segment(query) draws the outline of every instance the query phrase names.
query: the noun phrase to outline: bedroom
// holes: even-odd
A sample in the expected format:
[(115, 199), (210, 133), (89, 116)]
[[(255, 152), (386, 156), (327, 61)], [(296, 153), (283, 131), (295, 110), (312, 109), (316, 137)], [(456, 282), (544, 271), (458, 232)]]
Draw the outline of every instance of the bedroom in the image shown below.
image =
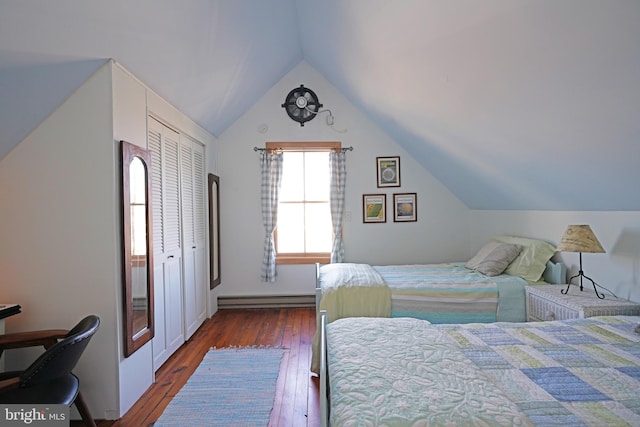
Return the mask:
[[(637, 18), (640, 12), (636, 2), (613, 1), (603, 9), (600, 2), (526, 2), (514, 7), (498, 1), (481, 6), (460, 1), (464, 16), (438, 2), (408, 2), (403, 9), (380, 4), (376, 12), (356, 1), (329, 3), (325, 9), (306, 1), (253, 2), (249, 8), (221, 3), (211, 4), (211, 22), (191, 3), (182, 11), (170, 5), (156, 19), (171, 24), (171, 36), (192, 44), (204, 36), (198, 25), (213, 25), (204, 35), (219, 41), (211, 58), (165, 41), (164, 46), (178, 64), (172, 68), (148, 40), (163, 40), (163, 34), (145, 27), (151, 22), (143, 6), (80, 6), (69, 0), (63, 7), (34, 2), (18, 6), (2, 2), (0, 50), (1, 106), (0, 127), (11, 137), (1, 140), (2, 197), (11, 178), (6, 154), (103, 63), (95, 58), (113, 58), (215, 136), (207, 151), (208, 171), (221, 176), (222, 266), (223, 285), (210, 294), (210, 315), (219, 296), (313, 295), (314, 266), (281, 266), (276, 284), (259, 282), (262, 245), (258, 195), (258, 158), (252, 148), (268, 141), (339, 140), (355, 149), (348, 155), (348, 219), (344, 231), (347, 257), (353, 261), (379, 262), (467, 260), (490, 235), (507, 233), (540, 238), (556, 244), (569, 223), (589, 223), (607, 252), (584, 256), (585, 268), (598, 282), (605, 282), (621, 295), (640, 302), (638, 241), (640, 237), (639, 155), (637, 110), (640, 96)], [(67, 273), (49, 262), (46, 272), (32, 266), (33, 259), (47, 259), (48, 253), (38, 253), (38, 236), (27, 233), (23, 242), (3, 241), (1, 256), (0, 280), (3, 297), (19, 300), (33, 311), (47, 311), (47, 322), (68, 320), (37, 299), (43, 287), (63, 287)], [(400, 156), (403, 192), (418, 193), (418, 222), (411, 223), (362, 224), (361, 194), (378, 192), (375, 181), (376, 156)], [(334, 130), (318, 118), (302, 127), (288, 118), (280, 106), (289, 90), (301, 84), (312, 88), (335, 117)], [(55, 192), (49, 200), (32, 201), (36, 208), (31, 220), (46, 222), (45, 205), (67, 197), (50, 175)], [(95, 304), (90, 294), (81, 294), (79, 302), (56, 296), (55, 305), (65, 310), (84, 311), (76, 303)], [(61, 226), (49, 231), (49, 238), (67, 242), (73, 230)], [(561, 258), (573, 272), (577, 269), (577, 254), (561, 254)], [(181, 34), (175, 16), (183, 16), (194, 30)], [(304, 22), (304, 31), (284, 31), (287, 21)], [(75, 47), (65, 28), (85, 34)], [(2, 236), (17, 219), (3, 215)], [(97, 262), (88, 252), (74, 249), (90, 265)], [(153, 68), (169, 68), (169, 74), (157, 74)], [(129, 37), (139, 41), (124, 48)], [(87, 272), (78, 281), (92, 281)], [(146, 49), (156, 56), (139, 56)], [(373, 232), (379, 245), (369, 243)], [(117, 320), (110, 314), (114, 331)]]

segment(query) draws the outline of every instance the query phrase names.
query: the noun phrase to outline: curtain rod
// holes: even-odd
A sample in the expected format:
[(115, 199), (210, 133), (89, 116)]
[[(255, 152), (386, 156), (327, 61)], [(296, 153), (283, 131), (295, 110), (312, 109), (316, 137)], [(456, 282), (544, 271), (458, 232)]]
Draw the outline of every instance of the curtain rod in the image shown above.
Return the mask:
[[(295, 147), (279, 148), (265, 148), (253, 147), (254, 152), (263, 151), (337, 151), (333, 148), (303, 148), (303, 149)], [(340, 149), (342, 152), (353, 151), (353, 146), (341, 148)]]

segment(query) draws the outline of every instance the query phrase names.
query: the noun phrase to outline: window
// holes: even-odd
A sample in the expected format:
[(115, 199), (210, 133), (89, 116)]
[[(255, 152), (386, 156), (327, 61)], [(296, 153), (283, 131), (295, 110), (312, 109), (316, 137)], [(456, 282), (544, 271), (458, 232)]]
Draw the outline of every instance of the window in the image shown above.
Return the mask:
[(131, 228), (131, 253), (132, 261), (135, 265), (144, 267), (146, 265), (147, 245), (147, 223), (146, 182), (147, 178), (146, 173), (146, 166), (139, 157), (133, 157), (129, 166), (130, 174), (129, 178), (130, 190), (130, 200), (129, 204), (130, 208)]
[(278, 210), (278, 222), (275, 234), (275, 242), (277, 254), (277, 263), (282, 264), (329, 262), (333, 239), (330, 206), (330, 183), (329, 152), (340, 148), (340, 143), (267, 143), (267, 148), (283, 148), (283, 170)]

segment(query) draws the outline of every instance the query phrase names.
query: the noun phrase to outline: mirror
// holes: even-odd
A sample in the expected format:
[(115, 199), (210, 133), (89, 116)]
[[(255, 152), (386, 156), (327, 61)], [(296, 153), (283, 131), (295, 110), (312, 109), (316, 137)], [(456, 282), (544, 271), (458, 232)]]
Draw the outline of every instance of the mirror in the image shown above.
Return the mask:
[(219, 231), (220, 227), (219, 212), (219, 177), (210, 173), (208, 176), (209, 200), (209, 222), (210, 244), (210, 289), (214, 288), (221, 283), (220, 274), (220, 250)]
[(144, 344), (152, 339), (154, 334), (153, 321), (153, 255), (151, 210), (150, 155), (148, 151), (122, 140), (122, 191), (124, 255), (123, 259), (124, 275), (124, 299), (123, 304), (125, 332), (125, 357), (129, 356)]

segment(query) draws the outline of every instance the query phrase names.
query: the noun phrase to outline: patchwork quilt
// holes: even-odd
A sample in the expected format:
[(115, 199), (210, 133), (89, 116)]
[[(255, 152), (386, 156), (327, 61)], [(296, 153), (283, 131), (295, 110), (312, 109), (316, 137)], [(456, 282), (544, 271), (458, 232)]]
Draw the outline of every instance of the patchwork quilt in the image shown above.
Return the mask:
[(330, 421), (333, 426), (367, 425), (420, 426), (434, 425), (467, 426), (557, 426), (640, 426), (640, 335), (633, 331), (640, 322), (640, 317), (617, 316), (547, 322), (446, 325), (431, 325), (427, 322), (408, 318), (361, 318), (341, 319), (327, 325), (328, 363), (330, 378)]

